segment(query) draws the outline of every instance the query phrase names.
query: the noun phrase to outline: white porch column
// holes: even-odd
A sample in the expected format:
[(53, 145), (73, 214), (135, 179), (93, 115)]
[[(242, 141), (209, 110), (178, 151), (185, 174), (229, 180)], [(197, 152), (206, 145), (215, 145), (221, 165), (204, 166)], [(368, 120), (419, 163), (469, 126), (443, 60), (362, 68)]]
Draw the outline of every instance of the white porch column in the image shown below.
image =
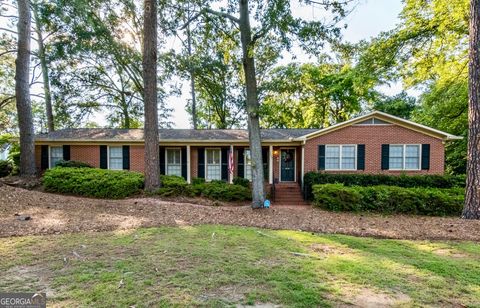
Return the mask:
[(273, 147), (271, 144), (269, 147), (269, 184), (273, 184)]
[(190, 145), (187, 145), (186, 149), (187, 161), (187, 183), (191, 184), (191, 150)]
[[(235, 162), (234, 154), (233, 149), (234, 151), (233, 145), (230, 145), (230, 151), (228, 159), (230, 159), (230, 155), (233, 155), (231, 156), (233, 161), (232, 162), (233, 166), (230, 166), (234, 168)], [(233, 172), (232, 171), (231, 173), (229, 169), (229, 182), (231, 184), (233, 184), (233, 180), (234, 176)]]
[(304, 145), (302, 145), (301, 152), (301, 183), (302, 190), (303, 190), (304, 182), (303, 184), (304, 172), (304, 168), (305, 152)]

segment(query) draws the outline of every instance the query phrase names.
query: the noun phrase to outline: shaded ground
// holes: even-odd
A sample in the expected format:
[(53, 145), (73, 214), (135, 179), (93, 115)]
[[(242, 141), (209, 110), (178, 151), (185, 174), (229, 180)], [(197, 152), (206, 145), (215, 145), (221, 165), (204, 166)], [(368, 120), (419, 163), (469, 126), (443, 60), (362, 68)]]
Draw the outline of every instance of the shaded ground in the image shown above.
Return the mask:
[(480, 244), (471, 242), (442, 242), (374, 239), (341, 235), (326, 235), (284, 230), (279, 231), (235, 226), (200, 225), (176, 227), (142, 228), (120, 231), (0, 238), (0, 291), (46, 291), (48, 307), (181, 307), (190, 306), (225, 307), (249, 305), (261, 307), (480, 307)]
[[(250, 226), (274, 229), (283, 229), (300, 230), (325, 233), (335, 233), (386, 238), (409, 239), (439, 239), (480, 241), (480, 221), (470, 221), (453, 218), (396, 215), (386, 216), (366, 214), (336, 213), (308, 207), (297, 208), (291, 207), (281, 207), (259, 210), (253, 210), (247, 206), (212, 207), (186, 203), (179, 203), (164, 201), (154, 198), (140, 198), (120, 200), (102, 200), (59, 195), (26, 190), (4, 185), (0, 187), (0, 237), (39, 234), (55, 234), (69, 232), (94, 231), (106, 231), (166, 225), (175, 226), (206, 224), (216, 224)], [(28, 215), (33, 219), (21, 222), (15, 214)]]

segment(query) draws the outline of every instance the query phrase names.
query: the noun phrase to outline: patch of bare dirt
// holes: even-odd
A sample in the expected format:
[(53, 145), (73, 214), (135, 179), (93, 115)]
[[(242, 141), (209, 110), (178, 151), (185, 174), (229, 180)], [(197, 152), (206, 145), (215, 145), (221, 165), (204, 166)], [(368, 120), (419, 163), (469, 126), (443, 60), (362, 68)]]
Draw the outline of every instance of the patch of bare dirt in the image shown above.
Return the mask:
[[(163, 225), (176, 226), (188, 226), (202, 224), (215, 224), (249, 226), (274, 229), (287, 229), (326, 233), (336, 233), (383, 238), (462, 240), (480, 241), (480, 221), (459, 219), (454, 217), (435, 217), (398, 215), (390, 216), (330, 212), (306, 206), (273, 206), (269, 209), (252, 210), (249, 206), (206, 206), (197, 204), (168, 201), (150, 197), (140, 197), (121, 200), (104, 200), (52, 194), (3, 185), (0, 189), (0, 237), (39, 234), (51, 234), (73, 232), (122, 230), (140, 227), (150, 227)], [(17, 220), (15, 214), (30, 216), (30, 220)], [(328, 253), (328, 247), (316, 247), (323, 253)]]
[(351, 300), (351, 304), (356, 307), (374, 308), (379, 307), (396, 307), (407, 304), (412, 300), (408, 295), (401, 293), (388, 294), (386, 293), (377, 293), (368, 289), (364, 289)]

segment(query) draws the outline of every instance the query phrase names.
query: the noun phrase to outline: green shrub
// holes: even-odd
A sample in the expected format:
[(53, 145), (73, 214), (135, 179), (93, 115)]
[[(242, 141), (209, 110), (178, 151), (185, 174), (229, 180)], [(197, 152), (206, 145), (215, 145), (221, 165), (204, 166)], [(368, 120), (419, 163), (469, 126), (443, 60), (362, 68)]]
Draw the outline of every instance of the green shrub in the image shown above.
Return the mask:
[(363, 187), (359, 186), (346, 186), (342, 184), (318, 184), (313, 186), (314, 205), (330, 210), (341, 211), (354, 211), (358, 212), (365, 211), (385, 213), (395, 213), (414, 214), (434, 216), (458, 215), (462, 212), (464, 197), (464, 192), (462, 188), (455, 188), (445, 189), (416, 187), (408, 188), (384, 185)]
[(195, 185), (205, 183), (205, 178), (193, 178), (192, 181), (192, 185)]
[(249, 188), (250, 186), (250, 181), (248, 179), (240, 177), (234, 177), (233, 182), (233, 184), (238, 185)]
[(58, 167), (78, 168), (93, 168), (93, 166), (92, 166), (87, 163), (79, 161), (69, 160), (68, 161), (64, 160), (60, 160), (56, 162), (55, 166)]
[(194, 191), (190, 185), (186, 181), (183, 177), (170, 175), (161, 175), (161, 187), (154, 193), (164, 197), (172, 196), (186, 196), (191, 197), (195, 195)]
[(47, 169), (42, 180), (46, 191), (73, 194), (92, 197), (107, 198), (123, 198), (138, 193), (143, 186), (144, 178), (142, 174), (134, 172), (115, 170), (110, 170), (90, 168), (60, 168)]
[(380, 185), (406, 187), (444, 188), (465, 187), (465, 175), (414, 175), (412, 176), (403, 174), (399, 175), (367, 174), (338, 174), (326, 173), (310, 172), (304, 175), (304, 194), (306, 199), (312, 200), (313, 196), (312, 191), (312, 186), (316, 184), (331, 184), (338, 183), (343, 184), (346, 186), (376, 186)]
[(193, 185), (194, 193), (211, 199), (225, 201), (240, 201), (251, 200), (251, 193), (250, 189), (240, 185), (233, 184), (229, 184), (225, 182), (215, 181), (211, 181), (213, 182)]
[(4, 177), (10, 175), (13, 170), (13, 165), (10, 161), (4, 160), (0, 160), (0, 177)]

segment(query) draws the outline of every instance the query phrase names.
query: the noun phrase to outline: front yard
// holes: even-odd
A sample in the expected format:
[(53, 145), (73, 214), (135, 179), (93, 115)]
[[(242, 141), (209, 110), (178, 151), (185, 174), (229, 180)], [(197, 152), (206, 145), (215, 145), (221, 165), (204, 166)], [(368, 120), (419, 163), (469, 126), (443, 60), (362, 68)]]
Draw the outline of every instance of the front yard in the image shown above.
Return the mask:
[(75, 306), (94, 306), (98, 307), (127, 306), (144, 307), (153, 305), (168, 306), (176, 305), (215, 306), (267, 304), (304, 307), (351, 304), (362, 306), (395, 305), (480, 306), (480, 245), (469, 242), (386, 240), (337, 235), (326, 235), (295, 231), (276, 231), (246, 227), (198, 225), (175, 227), (145, 228), (108, 232), (16, 237), (0, 239), (0, 291), (48, 291), (49, 305), (70, 307)]

